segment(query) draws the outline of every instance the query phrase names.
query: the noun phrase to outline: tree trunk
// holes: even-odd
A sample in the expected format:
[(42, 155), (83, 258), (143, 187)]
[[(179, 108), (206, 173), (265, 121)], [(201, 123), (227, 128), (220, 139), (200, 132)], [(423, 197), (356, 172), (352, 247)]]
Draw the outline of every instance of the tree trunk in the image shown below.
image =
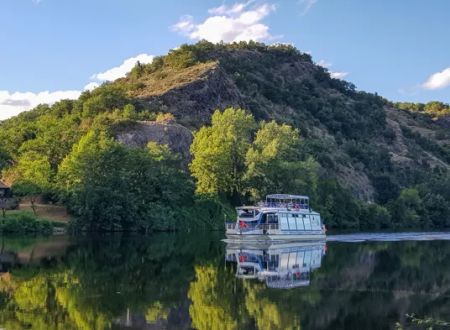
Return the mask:
[(34, 197), (31, 197), (30, 200), (32, 210), (35, 216), (37, 215), (35, 203), (35, 201)]

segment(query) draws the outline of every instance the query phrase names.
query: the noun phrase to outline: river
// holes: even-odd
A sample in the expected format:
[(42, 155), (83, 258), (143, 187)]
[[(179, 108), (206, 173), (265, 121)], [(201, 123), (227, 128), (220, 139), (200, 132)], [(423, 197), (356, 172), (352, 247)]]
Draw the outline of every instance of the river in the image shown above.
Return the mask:
[(131, 235), (83, 237), (55, 236), (47, 238), (18, 237), (1, 239), (0, 268), (0, 327), (6, 329), (284, 329), (445, 329), (450, 327), (450, 283), (450, 235), (445, 233), (369, 234), (329, 235), (327, 242), (254, 245), (236, 245), (223, 243), (223, 233), (200, 232), (187, 234), (157, 234), (150, 236)]

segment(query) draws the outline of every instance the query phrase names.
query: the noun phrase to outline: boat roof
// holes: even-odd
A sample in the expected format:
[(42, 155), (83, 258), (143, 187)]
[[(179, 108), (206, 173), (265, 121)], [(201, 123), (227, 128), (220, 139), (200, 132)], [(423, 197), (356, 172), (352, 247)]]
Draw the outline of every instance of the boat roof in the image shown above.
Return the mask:
[(246, 205), (242, 206), (236, 207), (237, 210), (258, 210), (261, 208), (257, 206), (244, 206)]
[(304, 195), (300, 195), (282, 194), (271, 194), (266, 196), (266, 199), (277, 199), (281, 200), (302, 199), (309, 199), (309, 197)]
[(270, 288), (284, 289), (288, 289), (296, 287), (300, 287), (309, 286), (310, 284), (310, 280), (295, 280), (297, 281), (289, 280), (285, 280), (279, 279), (281, 280), (271, 281), (266, 280), (266, 285)]

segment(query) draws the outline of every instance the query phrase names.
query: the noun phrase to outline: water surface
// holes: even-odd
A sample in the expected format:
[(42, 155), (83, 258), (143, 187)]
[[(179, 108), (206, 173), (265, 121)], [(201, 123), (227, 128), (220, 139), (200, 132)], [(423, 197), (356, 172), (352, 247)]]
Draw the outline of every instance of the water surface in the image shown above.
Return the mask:
[(1, 238), (0, 265), (0, 328), (11, 329), (238, 329), (429, 329), (449, 329), (450, 314), (450, 235), (443, 233), (376, 234), (333, 235), (325, 242), (302, 244), (240, 245), (226, 244), (221, 241), (223, 234), (205, 232), (189, 234), (159, 234), (151, 236), (126, 236), (26, 238)]

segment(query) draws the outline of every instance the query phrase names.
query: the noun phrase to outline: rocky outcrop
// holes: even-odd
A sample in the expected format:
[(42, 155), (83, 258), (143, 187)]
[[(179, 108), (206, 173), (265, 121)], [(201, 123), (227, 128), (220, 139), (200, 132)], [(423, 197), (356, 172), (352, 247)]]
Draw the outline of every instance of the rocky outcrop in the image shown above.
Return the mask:
[(168, 145), (173, 152), (180, 154), (184, 163), (188, 164), (191, 158), (189, 149), (193, 139), (192, 132), (184, 126), (171, 122), (160, 122), (140, 121), (133, 125), (133, 126), (116, 133), (116, 139), (121, 143), (130, 147), (145, 147), (150, 141)]
[(165, 112), (172, 113), (177, 119), (177, 121), (189, 127), (197, 128), (204, 124), (208, 123), (213, 112), (218, 109), (223, 109), (230, 106), (237, 107), (243, 107), (244, 103), (239, 90), (234, 83), (224, 72), (220, 67), (214, 67), (202, 75), (196, 80), (172, 89), (160, 95), (144, 96), (140, 98), (147, 108), (155, 109), (160, 112)]

